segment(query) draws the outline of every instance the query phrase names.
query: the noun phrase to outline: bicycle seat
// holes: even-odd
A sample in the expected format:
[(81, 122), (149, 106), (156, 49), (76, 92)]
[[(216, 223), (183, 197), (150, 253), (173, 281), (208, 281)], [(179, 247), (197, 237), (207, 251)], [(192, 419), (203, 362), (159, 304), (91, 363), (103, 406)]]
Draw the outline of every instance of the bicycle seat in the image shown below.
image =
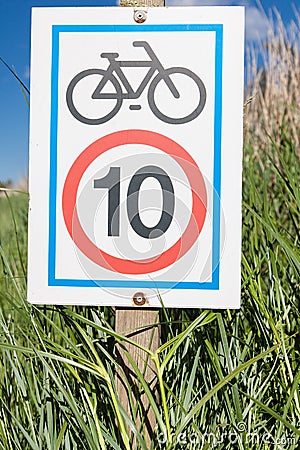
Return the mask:
[(101, 58), (114, 59), (118, 58), (119, 57), (119, 53), (101, 53)]

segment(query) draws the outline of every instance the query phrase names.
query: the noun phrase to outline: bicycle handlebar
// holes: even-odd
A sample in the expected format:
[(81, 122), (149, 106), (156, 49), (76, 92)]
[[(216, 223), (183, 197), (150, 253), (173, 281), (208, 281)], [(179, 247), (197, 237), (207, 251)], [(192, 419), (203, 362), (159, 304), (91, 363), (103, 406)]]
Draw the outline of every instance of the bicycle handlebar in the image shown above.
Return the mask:
[(134, 47), (144, 47), (145, 50), (151, 58), (153, 61), (153, 59), (157, 59), (155, 54), (148, 42), (144, 41), (134, 41), (133, 44)]
[(134, 47), (145, 47), (150, 45), (145, 41), (134, 41), (133, 44)]

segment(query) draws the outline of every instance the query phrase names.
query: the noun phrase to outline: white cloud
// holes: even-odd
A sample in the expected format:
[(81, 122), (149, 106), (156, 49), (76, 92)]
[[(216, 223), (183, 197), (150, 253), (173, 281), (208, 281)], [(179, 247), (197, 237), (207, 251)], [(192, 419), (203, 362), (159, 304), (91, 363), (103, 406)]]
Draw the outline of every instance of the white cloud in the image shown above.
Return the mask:
[(248, 41), (262, 40), (267, 37), (268, 30), (269, 26), (268, 20), (264, 13), (257, 8), (253, 7), (246, 8), (246, 36)]
[(262, 10), (255, 6), (256, 2), (249, 0), (166, 0), (166, 6), (246, 6), (246, 38), (248, 42), (252, 42), (263, 39), (267, 36), (268, 28), (268, 20), (265, 14)]

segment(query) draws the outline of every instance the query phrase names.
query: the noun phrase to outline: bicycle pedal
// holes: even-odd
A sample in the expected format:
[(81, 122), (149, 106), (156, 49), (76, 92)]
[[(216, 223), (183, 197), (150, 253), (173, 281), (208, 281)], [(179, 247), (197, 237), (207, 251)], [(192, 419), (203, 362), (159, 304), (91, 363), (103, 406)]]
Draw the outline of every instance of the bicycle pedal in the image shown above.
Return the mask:
[(141, 109), (141, 105), (130, 105), (129, 108), (131, 110), (140, 110)]

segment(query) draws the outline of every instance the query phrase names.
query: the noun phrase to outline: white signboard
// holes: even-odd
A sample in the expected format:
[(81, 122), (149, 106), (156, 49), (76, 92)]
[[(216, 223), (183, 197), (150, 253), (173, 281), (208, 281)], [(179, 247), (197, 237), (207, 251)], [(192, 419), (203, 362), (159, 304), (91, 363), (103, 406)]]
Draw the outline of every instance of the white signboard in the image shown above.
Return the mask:
[(163, 302), (166, 307), (237, 308), (240, 302), (241, 194), (244, 9), (239, 7), (186, 7), (149, 9), (143, 24), (134, 21), (134, 8), (34, 8), (32, 15), (30, 162), (29, 268), (28, 300), (37, 303), (131, 306), (134, 295), (145, 297), (149, 306), (158, 307)]

